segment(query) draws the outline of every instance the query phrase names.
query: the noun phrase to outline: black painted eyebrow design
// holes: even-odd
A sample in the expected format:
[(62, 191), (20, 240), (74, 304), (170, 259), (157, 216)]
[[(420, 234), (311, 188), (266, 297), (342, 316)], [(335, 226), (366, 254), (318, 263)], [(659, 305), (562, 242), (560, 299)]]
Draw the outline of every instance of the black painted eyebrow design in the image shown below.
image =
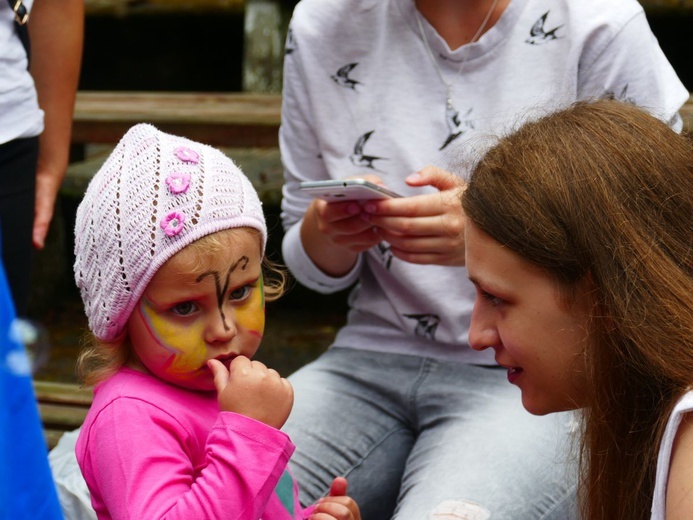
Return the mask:
[(243, 256), (232, 265), (231, 265), (226, 274), (223, 285), (222, 285), (219, 271), (209, 271), (202, 274), (196, 279), (198, 283), (208, 276), (213, 276), (215, 284), (215, 288), (219, 313), (226, 332), (230, 329), (226, 321), (226, 318), (223, 311), (223, 304), (224, 296), (228, 290), (231, 274), (240, 266), (241, 271), (245, 271), (249, 262), (249, 258), (247, 256)]

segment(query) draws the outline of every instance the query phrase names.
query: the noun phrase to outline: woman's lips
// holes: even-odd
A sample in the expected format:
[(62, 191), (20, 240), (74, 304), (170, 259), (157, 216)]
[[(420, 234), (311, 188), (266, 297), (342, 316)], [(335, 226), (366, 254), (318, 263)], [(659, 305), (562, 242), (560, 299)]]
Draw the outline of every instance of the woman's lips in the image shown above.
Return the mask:
[(507, 370), (507, 376), (509, 383), (514, 384), (523, 372), (523, 369), (518, 367), (509, 367)]

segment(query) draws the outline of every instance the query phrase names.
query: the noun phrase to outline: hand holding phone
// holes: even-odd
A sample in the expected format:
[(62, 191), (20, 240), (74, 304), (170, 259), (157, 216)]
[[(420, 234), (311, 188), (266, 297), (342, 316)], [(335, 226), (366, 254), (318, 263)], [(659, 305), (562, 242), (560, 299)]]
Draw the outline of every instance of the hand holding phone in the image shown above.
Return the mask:
[(330, 180), (301, 182), (299, 186), (299, 190), (309, 193), (315, 197), (322, 199), (328, 202), (377, 200), (388, 198), (397, 198), (402, 196), (377, 184), (361, 179), (345, 179), (343, 180)]

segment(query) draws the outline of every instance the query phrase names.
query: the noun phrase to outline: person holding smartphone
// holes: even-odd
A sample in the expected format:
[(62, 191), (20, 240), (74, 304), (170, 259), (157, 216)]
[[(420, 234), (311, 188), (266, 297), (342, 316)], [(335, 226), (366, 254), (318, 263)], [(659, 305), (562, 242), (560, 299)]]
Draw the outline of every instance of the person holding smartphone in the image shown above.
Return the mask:
[[(448, 164), (471, 162), (482, 138), (579, 99), (612, 97), (643, 106), (678, 131), (683, 126), (677, 112), (689, 96), (658, 45), (636, 0), (574, 2), (567, 0), (301, 0), (294, 11), (286, 43), (282, 121), (280, 143), (286, 178), (283, 193), (284, 261), (300, 283), (326, 294), (353, 286), (348, 320), (327, 352), (289, 378), (295, 390), (295, 406), (285, 428), (298, 447), (290, 465), (301, 485), (305, 504), (328, 492), (331, 474), (347, 475), (364, 520), (418, 520), (431, 518), (574, 519), (576, 470), (569, 464), (573, 425), (571, 414), (534, 417), (522, 408), (517, 390), (506, 382), (506, 371), (497, 367), (490, 349), (476, 353), (467, 344), (475, 291), (464, 268), (464, 218), (459, 199), (465, 172), (463, 166), (450, 173)], [(299, 189), (300, 182), (361, 177), (381, 184), (404, 197), (373, 201), (325, 202)]]

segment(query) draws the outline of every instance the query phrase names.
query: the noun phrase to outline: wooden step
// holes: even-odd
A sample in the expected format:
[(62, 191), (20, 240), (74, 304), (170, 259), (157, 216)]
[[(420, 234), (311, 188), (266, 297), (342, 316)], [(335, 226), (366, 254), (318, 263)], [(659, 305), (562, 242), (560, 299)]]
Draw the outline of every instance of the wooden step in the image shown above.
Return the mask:
[(177, 13), (222, 12), (233, 12), (242, 13), (245, 6), (245, 0), (85, 0), (85, 11), (88, 16), (101, 15), (108, 15), (123, 16), (144, 14), (149, 15)]
[(175, 92), (115, 92), (81, 91), (77, 93), (73, 120), (72, 143), (117, 143), (127, 130), (134, 125), (141, 122), (151, 123), (163, 131), (215, 146), (246, 147), (276, 147), (278, 143), (278, 131), (281, 118), (281, 96), (276, 94)]
[(34, 381), (34, 389), (44, 430), (45, 438), (49, 449), (55, 446), (64, 432), (74, 430), (81, 426), (87, 414), (93, 398), (93, 391), (74, 384), (40, 381)]

